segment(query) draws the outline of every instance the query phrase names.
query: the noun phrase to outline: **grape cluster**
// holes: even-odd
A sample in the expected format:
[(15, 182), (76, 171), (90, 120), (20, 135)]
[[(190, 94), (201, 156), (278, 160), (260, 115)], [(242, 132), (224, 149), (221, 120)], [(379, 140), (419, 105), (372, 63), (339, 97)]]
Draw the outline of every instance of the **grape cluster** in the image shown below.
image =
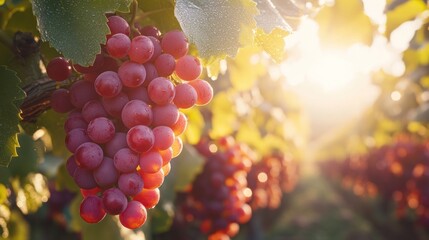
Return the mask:
[(408, 209), (414, 209), (419, 217), (419, 222), (429, 227), (429, 192), (427, 187), (429, 183), (429, 141), (421, 142), (408, 135), (400, 134), (392, 144), (373, 149), (367, 154), (350, 157), (342, 161), (338, 161), (332, 160), (324, 162), (321, 166), (324, 173), (331, 178), (336, 179), (341, 179), (343, 186), (347, 188), (351, 188), (356, 195), (361, 196), (370, 196), (379, 195), (386, 202), (394, 203), (397, 217), (402, 218), (406, 216)]
[(247, 177), (250, 189), (252, 190), (252, 197), (250, 203), (253, 210), (265, 208), (275, 209), (279, 207), (284, 192), (290, 191), (294, 188), (296, 180), (297, 170), (294, 163), (292, 161), (282, 154), (273, 154), (262, 158), (260, 162), (254, 163)]
[(197, 176), (193, 182), (192, 187), (187, 197), (183, 208), (185, 220), (189, 222), (197, 222), (202, 233), (209, 234), (209, 239), (228, 239), (238, 233), (240, 224), (246, 223), (251, 217), (251, 208), (247, 203), (252, 193), (247, 186), (247, 174), (252, 166), (253, 153), (244, 145), (236, 143), (233, 138), (222, 138), (215, 144), (205, 140), (201, 141), (197, 146), (198, 151), (207, 158), (202, 172)]
[[(51, 105), (54, 110), (61, 113), (70, 112), (64, 126), (67, 135), (65, 140), (66, 146), (73, 154), (67, 161), (67, 170), (81, 190), (84, 197), (80, 207), (80, 215), (86, 222), (96, 223), (102, 220), (106, 214), (119, 215), (120, 222), (126, 227), (134, 229), (144, 224), (147, 216), (146, 209), (152, 208), (158, 203), (160, 196), (158, 188), (162, 185), (164, 178), (170, 171), (170, 160), (180, 154), (183, 145), (180, 136), (187, 127), (187, 118), (178, 108), (189, 108), (195, 105), (205, 105), (212, 99), (213, 91), (209, 83), (198, 78), (202, 71), (199, 59), (188, 54), (188, 43), (184, 34), (177, 30), (168, 32), (161, 36), (159, 30), (151, 25), (139, 29), (140, 35), (130, 38), (130, 26), (124, 19), (118, 16), (111, 16), (107, 19), (110, 30), (106, 44), (102, 46), (102, 53), (97, 56), (92, 66), (86, 67), (75, 64), (74, 69), (84, 77), (75, 82), (67, 89), (62, 88), (52, 92)], [(63, 81), (73, 73), (70, 64), (63, 58), (55, 58), (47, 65), (47, 75), (54, 80)]]

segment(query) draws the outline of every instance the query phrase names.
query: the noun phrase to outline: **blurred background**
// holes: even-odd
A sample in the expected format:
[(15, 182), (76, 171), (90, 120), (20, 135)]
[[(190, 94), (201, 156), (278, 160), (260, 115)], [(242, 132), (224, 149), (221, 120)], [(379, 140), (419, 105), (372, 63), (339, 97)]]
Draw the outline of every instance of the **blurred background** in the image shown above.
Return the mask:
[[(46, 108), (26, 114), (20, 126), (18, 155), (7, 168), (0, 168), (0, 239), (28, 239), (185, 239), (231, 239), (216, 234), (218, 229), (233, 239), (248, 240), (376, 240), (429, 239), (429, 9), (427, 0), (272, 0), (270, 5), (291, 30), (286, 32), (275, 29), (267, 33), (258, 28), (254, 44), (240, 48), (234, 57), (226, 57), (208, 64), (202, 72), (215, 91), (212, 103), (203, 107), (183, 111), (189, 121), (187, 130), (183, 135), (183, 153), (171, 162), (171, 171), (160, 189), (161, 199), (157, 206), (149, 211), (148, 223), (134, 231), (119, 226), (117, 217), (109, 217), (94, 226), (83, 222), (79, 215), (79, 206), (84, 194), (66, 172), (65, 162), (70, 154), (64, 145), (63, 121), (67, 118)], [(237, 188), (228, 193), (235, 202), (245, 201), (250, 210), (244, 208), (232, 218), (243, 224), (227, 224), (224, 219), (209, 221), (201, 211), (205, 206), (212, 212), (225, 211), (225, 201), (219, 205), (196, 201), (201, 194), (209, 195), (217, 170), (225, 172), (233, 170), (224, 168), (225, 161), (246, 172), (225, 182)], [(0, 1), (1, 33), (12, 34), (19, 30), (32, 33), (31, 40), (39, 43), (37, 65), (60, 54), (45, 42), (41, 42), (29, 1)], [(139, 20), (142, 25), (163, 22), (158, 26), (162, 32), (179, 26), (174, 16), (174, 0), (158, 5), (149, 1), (138, 1), (142, 12), (154, 11)], [(0, 64), (14, 69), (22, 79), (28, 77), (22, 67), (24, 58), (15, 59), (13, 54), (0, 44)], [(190, 52), (197, 55), (196, 48), (192, 46)], [(226, 156), (239, 160), (231, 163)], [(25, 103), (22, 111), (28, 113)]]

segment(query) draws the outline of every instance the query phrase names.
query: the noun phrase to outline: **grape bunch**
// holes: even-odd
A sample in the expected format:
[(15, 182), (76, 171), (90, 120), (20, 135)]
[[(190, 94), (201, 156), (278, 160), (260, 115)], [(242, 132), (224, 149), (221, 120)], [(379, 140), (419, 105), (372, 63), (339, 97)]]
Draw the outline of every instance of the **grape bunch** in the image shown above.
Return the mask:
[(287, 167), (283, 162), (283, 158), (278, 155), (274, 155), (270, 156), (266, 156), (252, 166), (251, 170), (248, 175), (248, 179), (249, 187), (252, 191), (252, 196), (250, 204), (253, 210), (264, 208), (269, 208), (273, 209), (278, 208), (281, 202), (282, 194), (282, 182), (288, 180), (282, 178)]
[(183, 209), (185, 221), (190, 222), (197, 222), (201, 231), (209, 236), (209, 239), (228, 239), (238, 233), (240, 224), (246, 223), (251, 217), (252, 209), (247, 203), (252, 194), (251, 190), (247, 187), (247, 176), (252, 164), (253, 154), (247, 146), (236, 143), (233, 138), (222, 138), (216, 144), (211, 143), (207, 140), (202, 140), (197, 146), (198, 151), (207, 158), (202, 172), (194, 179), (191, 189), (186, 198)]
[(383, 202), (394, 204), (397, 218), (406, 218), (410, 209), (414, 210), (418, 218), (418, 222), (425, 226), (429, 226), (429, 192), (427, 187), (429, 183), (429, 141), (419, 141), (412, 136), (407, 134), (398, 134), (392, 143), (378, 148), (371, 149), (368, 153), (363, 155), (351, 156), (341, 161), (330, 160), (323, 163), (321, 167), (324, 174), (333, 179), (340, 179), (344, 187), (351, 188), (356, 195), (361, 196), (380, 196)]
[[(54, 91), (51, 97), (51, 105), (54, 110), (61, 113), (69, 113), (64, 125), (66, 133), (65, 145), (73, 154), (67, 161), (66, 166), (69, 173), (80, 188), (84, 198), (80, 207), (80, 215), (86, 222), (96, 223), (102, 220), (107, 214), (118, 215), (123, 226), (133, 229), (140, 227), (146, 221), (147, 213), (146, 209), (152, 208), (158, 203), (160, 196), (159, 188), (162, 184), (165, 176), (170, 172), (170, 160), (179, 155), (183, 146), (180, 136), (187, 127), (187, 117), (178, 110), (206, 104), (213, 98), (213, 90), (207, 81), (199, 79), (202, 69), (198, 58), (188, 55), (188, 42), (182, 31), (174, 30), (161, 35), (159, 30), (154, 26), (139, 27), (140, 34), (130, 38), (130, 25), (120, 16), (110, 16), (107, 23), (111, 32), (92, 66), (86, 67), (75, 64), (73, 68), (84, 77), (73, 83), (68, 89), (61, 88)], [(51, 60), (47, 67), (47, 73), (50, 78), (57, 81), (64, 81), (72, 75), (72, 67), (66, 59), (60, 57)]]

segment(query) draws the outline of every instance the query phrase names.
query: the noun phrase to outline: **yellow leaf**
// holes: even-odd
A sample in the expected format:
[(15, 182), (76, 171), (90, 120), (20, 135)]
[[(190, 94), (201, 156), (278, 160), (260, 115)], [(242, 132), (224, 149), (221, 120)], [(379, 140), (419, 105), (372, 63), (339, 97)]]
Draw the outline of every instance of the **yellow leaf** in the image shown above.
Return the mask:
[(2, 6), (5, 2), (5, 0), (0, 0), (0, 6)]
[(237, 120), (237, 115), (235, 111), (231, 106), (233, 102), (229, 99), (229, 95), (225, 92), (221, 92), (216, 95), (215, 96), (212, 101), (212, 107), (211, 105), (212, 113), (212, 127), (210, 133), (211, 138), (216, 139), (220, 137), (229, 135), (233, 133), (236, 128), (238, 123)]
[(330, 7), (325, 7), (320, 11), (316, 17), (316, 20), (319, 24), (319, 35), (321, 39), (322, 45), (328, 48), (332, 48), (347, 47), (353, 44), (358, 43), (370, 44), (372, 42), (373, 34), (373, 26), (368, 16), (363, 13), (363, 4), (361, 0), (336, 0), (334, 6)]
[(411, 20), (415, 18), (418, 14), (426, 10), (427, 8), (424, 2), (425, 1), (411, 0), (410, 0), (398, 6), (394, 9), (390, 11), (387, 12), (386, 33), (385, 31), (386, 36), (390, 36), (391, 32), (403, 23), (409, 20)]
[(181, 111), (186, 115), (188, 122), (187, 128), (185, 131), (183, 135), (183, 140), (188, 143), (193, 145), (198, 143), (202, 134), (205, 124), (204, 119), (199, 109), (195, 108), (183, 110)]
[(274, 61), (279, 62), (285, 58), (285, 54), (284, 50), (285, 44), (284, 39), (288, 34), (288, 32), (284, 30), (279, 28), (275, 28), (274, 30), (267, 34), (263, 30), (258, 28), (256, 34), (255, 39), (256, 45), (260, 47), (270, 55)]
[(248, 90), (253, 87), (255, 83), (259, 77), (264, 75), (266, 71), (266, 68), (262, 61), (259, 49), (249, 46), (250, 47), (243, 48), (239, 50), (235, 59), (228, 61), (228, 65), (230, 80), (234, 88), (239, 91), (243, 91)]

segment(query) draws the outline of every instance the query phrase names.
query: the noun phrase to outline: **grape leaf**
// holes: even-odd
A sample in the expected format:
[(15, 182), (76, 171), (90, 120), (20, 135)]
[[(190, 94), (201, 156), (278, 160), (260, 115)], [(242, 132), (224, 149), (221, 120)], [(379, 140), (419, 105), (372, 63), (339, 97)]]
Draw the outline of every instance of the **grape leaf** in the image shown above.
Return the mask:
[(231, 108), (231, 102), (234, 102), (229, 98), (231, 98), (230, 94), (224, 92), (220, 92), (215, 95), (213, 99), (211, 104), (212, 114), (212, 127), (209, 134), (211, 138), (216, 139), (220, 137), (229, 135), (233, 133), (237, 127), (238, 123), (237, 114), (235, 109)]
[(20, 80), (17, 76), (16, 73), (8, 69), (4, 66), (0, 66), (0, 133), (1, 131), (0, 140), (0, 166), (8, 166), (12, 156), (17, 156), (16, 147), (19, 146), (17, 135), (19, 131), (18, 125), (20, 118), (19, 114), (20, 112), (19, 108), (25, 96), (25, 92), (19, 87)]
[(258, 28), (256, 32), (255, 40), (256, 44), (269, 54), (274, 61), (279, 62), (285, 58), (285, 49), (284, 51), (285, 43), (284, 39), (288, 34), (289, 33), (283, 30), (284, 29), (276, 28), (269, 33), (268, 34), (260, 29)]
[(140, 23), (144, 26), (149, 25), (153, 25), (157, 27), (161, 32), (166, 32), (175, 29), (180, 29), (180, 26), (174, 14), (174, 0), (155, 1), (139, 0), (139, 8), (144, 11), (144, 16)]
[(262, 57), (258, 48), (250, 47), (240, 48), (234, 60), (228, 61), (229, 70), (229, 74), (232, 85), (236, 90), (241, 91), (250, 90), (255, 84), (259, 77), (263, 76), (266, 71), (266, 66), (262, 60)]
[(101, 50), (100, 43), (105, 43), (106, 39), (105, 36), (110, 33), (107, 24), (107, 19), (104, 14), (110, 11), (120, 11), (124, 12), (129, 11), (129, 6), (132, 0), (99, 0), (93, 1), (77, 0), (73, 1), (57, 0), (32, 0), (33, 8), (33, 12), (37, 19), (39, 30), (44, 41), (49, 41), (52, 46), (60, 52), (67, 58), (73, 60), (73, 62), (86, 66), (92, 64), (95, 59), (96, 54), (100, 53)]
[(281, 15), (274, 5), (271, 0), (255, 0), (256, 4), (257, 2), (257, 7), (260, 13), (260, 14), (255, 17), (258, 27), (262, 28), (266, 33), (268, 33), (272, 32), (275, 28), (279, 28), (290, 32), (293, 30)]
[(5, 2), (5, 0), (0, 0), (0, 6), (4, 4)]
[(319, 24), (319, 35), (321, 39), (321, 42), (324, 47), (337, 49), (341, 47), (347, 47), (353, 44), (357, 43), (370, 44), (372, 41), (374, 28), (368, 16), (364, 14), (362, 1), (358, 0), (336, 0), (334, 6), (330, 7), (325, 7), (316, 15), (316, 20)]
[(176, 0), (175, 15), (179, 22), (182, 29), (188, 37), (191, 43), (195, 43), (199, 52), (201, 57), (205, 59), (220, 57), (231, 56), (235, 55), (239, 47), (253, 43), (253, 30), (256, 26), (256, 22), (254, 18), (259, 12), (254, 1), (248, 0), (241, 0), (231, 1), (227, 0), (209, 1), (187, 0)]
[(188, 120), (188, 124), (186, 129), (183, 135), (183, 140), (190, 144), (197, 144), (199, 141), (202, 134), (203, 129), (205, 125), (204, 119), (200, 111), (196, 108), (191, 108), (193, 109), (186, 109), (182, 110), (183, 112), (186, 116)]

